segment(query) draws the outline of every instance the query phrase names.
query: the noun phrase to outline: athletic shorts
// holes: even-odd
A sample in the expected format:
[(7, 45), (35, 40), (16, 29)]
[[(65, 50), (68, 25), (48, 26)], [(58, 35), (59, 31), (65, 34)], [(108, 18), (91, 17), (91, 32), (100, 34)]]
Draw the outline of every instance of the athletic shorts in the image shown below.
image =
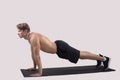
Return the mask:
[(80, 57), (80, 51), (72, 47), (65, 42), (61, 40), (56, 40), (55, 42), (57, 46), (57, 53), (58, 57), (65, 59), (69, 59), (68, 60), (73, 63), (77, 63), (77, 62)]

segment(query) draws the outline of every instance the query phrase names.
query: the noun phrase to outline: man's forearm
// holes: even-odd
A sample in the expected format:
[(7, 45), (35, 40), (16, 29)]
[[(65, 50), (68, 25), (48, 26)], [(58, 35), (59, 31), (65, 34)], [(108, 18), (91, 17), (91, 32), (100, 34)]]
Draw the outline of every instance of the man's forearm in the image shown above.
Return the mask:
[(35, 69), (36, 67), (36, 65), (34, 55), (32, 54), (33, 66)]
[(36, 64), (34, 60), (33, 63), (35, 70), (36, 68)]
[(34, 59), (35, 57), (35, 62), (38, 67), (38, 71), (41, 75), (42, 73), (42, 66), (41, 61), (39, 56), (35, 56)]

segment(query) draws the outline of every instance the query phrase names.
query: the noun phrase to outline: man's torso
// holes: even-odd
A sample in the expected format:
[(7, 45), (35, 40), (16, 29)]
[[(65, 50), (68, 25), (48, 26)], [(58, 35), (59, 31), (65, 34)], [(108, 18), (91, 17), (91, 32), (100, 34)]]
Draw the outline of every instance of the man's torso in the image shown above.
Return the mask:
[[(41, 50), (48, 53), (56, 53), (57, 52), (57, 48), (55, 43), (51, 41), (45, 36), (39, 33), (32, 32), (31, 34), (30, 32), (30, 40), (32, 36), (33, 37), (34, 36), (33, 40), (34, 39), (37, 40), (35, 39), (36, 37), (38, 41), (39, 39), (40, 50)], [(31, 43), (29, 39), (30, 45)]]

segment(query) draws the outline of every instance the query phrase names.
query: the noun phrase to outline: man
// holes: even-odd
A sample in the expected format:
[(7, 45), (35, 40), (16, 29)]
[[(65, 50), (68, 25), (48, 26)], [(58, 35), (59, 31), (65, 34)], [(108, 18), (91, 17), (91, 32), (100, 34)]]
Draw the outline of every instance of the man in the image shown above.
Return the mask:
[(24, 38), (24, 39), (28, 40), (29, 44), (30, 42), (31, 47), (31, 51), (33, 63), (34, 66), (31, 68), (25, 70), (35, 70), (37, 65), (38, 67), (38, 73), (30, 75), (31, 76), (41, 76), (42, 74), (42, 66), (41, 59), (39, 54), (40, 50), (44, 51), (45, 52), (53, 54), (57, 54), (60, 58), (67, 59), (71, 62), (73, 63), (77, 63), (78, 59), (86, 59), (97, 60), (97, 64), (96, 67), (100, 67), (102, 62), (103, 62), (104, 66), (104, 69), (107, 69), (108, 67), (109, 59), (110, 58), (102, 55), (98, 55), (85, 51), (81, 51), (74, 48), (69, 45), (64, 41), (60, 40), (55, 40), (57, 41), (53, 42), (50, 40), (45, 36), (39, 33), (34, 32), (30, 32), (30, 28), (28, 24), (26, 23), (21, 23), (17, 25), (18, 31), (18, 35), (20, 38)]

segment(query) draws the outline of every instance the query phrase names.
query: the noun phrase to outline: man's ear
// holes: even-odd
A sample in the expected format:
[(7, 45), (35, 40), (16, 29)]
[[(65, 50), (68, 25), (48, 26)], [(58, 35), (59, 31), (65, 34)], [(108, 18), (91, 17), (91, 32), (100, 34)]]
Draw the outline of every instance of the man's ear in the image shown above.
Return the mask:
[(26, 30), (23, 31), (26, 33), (28, 33), (28, 31)]

